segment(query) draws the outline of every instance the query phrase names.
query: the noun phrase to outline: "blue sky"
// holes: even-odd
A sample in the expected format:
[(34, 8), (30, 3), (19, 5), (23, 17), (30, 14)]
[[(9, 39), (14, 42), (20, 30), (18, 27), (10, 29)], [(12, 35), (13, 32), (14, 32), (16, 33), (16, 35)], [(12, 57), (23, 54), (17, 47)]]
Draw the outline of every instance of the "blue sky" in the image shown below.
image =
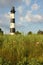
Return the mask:
[(23, 33), (28, 33), (30, 31), (34, 32), (32, 33), (37, 33), (38, 30), (42, 30), (43, 32), (43, 0), (0, 0), (0, 29), (1, 27), (4, 32), (5, 33), (9, 33), (10, 29), (10, 11), (13, 5), (14, 6), (15, 6), (16, 13), (15, 14), (15, 26), (17, 32), (17, 30)]

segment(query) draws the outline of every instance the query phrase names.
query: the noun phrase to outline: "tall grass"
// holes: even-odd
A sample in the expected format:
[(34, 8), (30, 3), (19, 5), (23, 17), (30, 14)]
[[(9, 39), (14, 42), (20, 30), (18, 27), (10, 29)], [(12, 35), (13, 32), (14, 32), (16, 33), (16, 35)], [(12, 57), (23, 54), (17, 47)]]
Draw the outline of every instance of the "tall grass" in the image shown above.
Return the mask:
[[(12, 37), (11, 35), (0, 35), (0, 56), (1, 58), (6, 59), (4, 60), (5, 62), (3, 64), (7, 61), (9, 61), (12, 65), (21, 65), (22, 64), (22, 65), (25, 65), (27, 63), (29, 65), (29, 63), (31, 60), (33, 58), (35, 60), (36, 59), (38, 62), (43, 63), (43, 35), (37, 35), (37, 34), (33, 34), (33, 35), (25, 35), (25, 36), (24, 35), (13, 35)], [(5, 61), (5, 60), (7, 60)], [(33, 62), (33, 61), (32, 61)], [(32, 65), (32, 64), (31, 64)], [(36, 65), (37, 65), (37, 64)]]

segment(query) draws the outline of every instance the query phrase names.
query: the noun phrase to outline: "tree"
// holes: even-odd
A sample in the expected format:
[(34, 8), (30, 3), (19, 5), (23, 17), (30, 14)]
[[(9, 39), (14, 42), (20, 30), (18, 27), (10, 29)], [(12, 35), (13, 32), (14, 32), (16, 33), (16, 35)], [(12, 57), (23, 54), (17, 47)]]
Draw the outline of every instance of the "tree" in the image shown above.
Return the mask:
[(39, 34), (43, 34), (43, 31), (40, 30), (36, 33)]
[(0, 34), (3, 34), (3, 32), (1, 28), (0, 29)]
[(16, 30), (15, 34), (21, 34), (21, 32), (17, 31)]
[(32, 34), (31, 30), (29, 33), (28, 31), (28, 34)]

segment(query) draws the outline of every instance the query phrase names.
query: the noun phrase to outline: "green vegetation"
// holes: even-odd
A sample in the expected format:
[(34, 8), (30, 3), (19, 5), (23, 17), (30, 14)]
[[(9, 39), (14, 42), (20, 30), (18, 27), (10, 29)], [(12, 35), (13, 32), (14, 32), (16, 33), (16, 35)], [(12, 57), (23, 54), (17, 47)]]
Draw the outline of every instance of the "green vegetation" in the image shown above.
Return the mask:
[(0, 27), (0, 33), (2, 36), (3, 32), (2, 29)]
[(32, 35), (34, 34), (28, 35), (24, 35), (26, 36), (18, 34), (17, 36), (16, 34), (12, 36), (10, 35), (0, 35), (0, 65), (43, 65), (43, 35), (37, 35), (39, 34), (35, 35), (37, 34)]

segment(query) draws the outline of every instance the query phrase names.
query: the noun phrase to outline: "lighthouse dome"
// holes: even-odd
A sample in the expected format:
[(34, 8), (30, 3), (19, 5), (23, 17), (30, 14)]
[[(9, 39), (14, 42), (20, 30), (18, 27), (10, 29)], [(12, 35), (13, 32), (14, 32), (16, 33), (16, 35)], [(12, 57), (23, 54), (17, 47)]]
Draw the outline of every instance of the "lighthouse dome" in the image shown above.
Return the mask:
[(15, 13), (15, 7), (13, 6), (11, 10), (11, 13)]

